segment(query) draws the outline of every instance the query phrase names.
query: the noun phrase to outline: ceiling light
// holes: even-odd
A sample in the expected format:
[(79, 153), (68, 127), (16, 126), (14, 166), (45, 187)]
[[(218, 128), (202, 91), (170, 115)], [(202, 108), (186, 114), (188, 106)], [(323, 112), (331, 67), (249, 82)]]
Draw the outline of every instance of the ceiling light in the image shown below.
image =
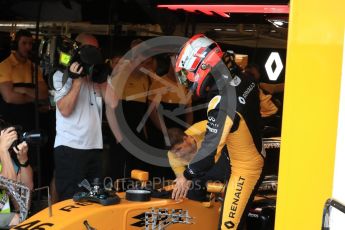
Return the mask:
[(285, 24), (281, 21), (276, 21), (272, 23), (279, 27), (283, 26)]
[(171, 10), (175, 10), (182, 9), (188, 12), (192, 12), (199, 11), (209, 15), (213, 14), (210, 12), (213, 12), (220, 15), (224, 17), (230, 17), (229, 13), (230, 14), (235, 13), (251, 13), (274, 14), (289, 14), (289, 5), (159, 5), (156, 7), (161, 8), (167, 8)]
[(276, 28), (287, 28), (288, 26), (288, 21), (287, 19), (279, 18), (276, 18), (272, 19), (268, 19), (266, 20), (273, 24)]

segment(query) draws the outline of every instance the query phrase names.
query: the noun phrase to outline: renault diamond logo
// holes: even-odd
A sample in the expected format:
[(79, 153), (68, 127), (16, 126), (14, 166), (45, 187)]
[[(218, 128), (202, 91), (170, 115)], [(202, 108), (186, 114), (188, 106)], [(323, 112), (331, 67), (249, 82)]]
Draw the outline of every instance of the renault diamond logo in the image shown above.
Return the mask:
[[(265, 65), (265, 67), (268, 77), (271, 81), (276, 81), (278, 78), (283, 68), (283, 65), (280, 57), (278, 52), (272, 52), (269, 57)], [(274, 61), (276, 65), (276, 67), (274, 71), (273, 72), (272, 65)]]

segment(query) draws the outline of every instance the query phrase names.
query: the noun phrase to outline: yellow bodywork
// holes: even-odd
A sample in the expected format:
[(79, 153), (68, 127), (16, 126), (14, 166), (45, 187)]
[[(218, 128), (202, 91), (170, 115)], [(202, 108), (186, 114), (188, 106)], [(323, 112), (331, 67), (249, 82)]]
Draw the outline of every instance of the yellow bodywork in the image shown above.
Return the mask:
[[(199, 202), (186, 199), (177, 202), (170, 199), (161, 199), (153, 198), (147, 202), (138, 202), (126, 201), (124, 193), (120, 193), (121, 201), (119, 204), (104, 206), (97, 203), (85, 202), (87, 203), (77, 203), (72, 200), (68, 200), (57, 203), (52, 206), (53, 215), (49, 218), (49, 212), (46, 208), (13, 229), (38, 229), (42, 230), (59, 229), (78, 230), (87, 229), (84, 223), (85, 220), (92, 227), (98, 230), (128, 230), (145, 229), (143, 214), (151, 210), (151, 208), (156, 208), (179, 209), (188, 210), (189, 216), (193, 217), (192, 221), (194, 224), (187, 225), (185, 224), (173, 224), (168, 227), (169, 230), (181, 230), (185, 229), (206, 230), (217, 229), (220, 206), (220, 202), (213, 202), (212, 206), (208, 208), (203, 206), (202, 202)], [(131, 226), (136, 223), (143, 226)]]

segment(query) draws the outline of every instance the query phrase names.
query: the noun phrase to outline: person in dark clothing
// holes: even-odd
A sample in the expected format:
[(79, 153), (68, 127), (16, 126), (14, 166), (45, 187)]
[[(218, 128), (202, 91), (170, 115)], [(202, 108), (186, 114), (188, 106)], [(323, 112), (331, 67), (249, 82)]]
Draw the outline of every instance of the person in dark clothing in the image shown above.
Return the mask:
[[(238, 229), (242, 227), (248, 210), (248, 206), (260, 181), (264, 164), (265, 154), (262, 143), (260, 125), (261, 127), (260, 105), (258, 88), (254, 79), (250, 77), (243, 77), (231, 54), (221, 50), (217, 43), (201, 34), (194, 36), (184, 44), (177, 58), (175, 70), (179, 77), (181, 83), (200, 96), (204, 93), (210, 79), (214, 79), (219, 92), (209, 101), (207, 116), (208, 121), (206, 134), (200, 148), (183, 173), (183, 177), (178, 177), (172, 194), (172, 199), (180, 199), (187, 195), (192, 180), (203, 177), (207, 171), (214, 165), (214, 159), (217, 148), (222, 148), (226, 145), (230, 156), (231, 172), (225, 194), (220, 223), (220, 229)], [(230, 59), (230, 69), (224, 62), (225, 58)]]

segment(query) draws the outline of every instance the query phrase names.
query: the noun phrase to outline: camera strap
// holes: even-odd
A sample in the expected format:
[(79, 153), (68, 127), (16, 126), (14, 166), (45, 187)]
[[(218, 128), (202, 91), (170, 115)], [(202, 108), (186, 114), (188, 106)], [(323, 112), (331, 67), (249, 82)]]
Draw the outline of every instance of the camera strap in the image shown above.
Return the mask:
[(69, 75), (68, 70), (67, 68), (66, 68), (63, 73), (62, 82), (62, 88), (64, 86), (67, 81)]
[(8, 195), (5, 193), (4, 192), (0, 200), (0, 210), (1, 212), (4, 207), (5, 207), (6, 203), (9, 199)]

